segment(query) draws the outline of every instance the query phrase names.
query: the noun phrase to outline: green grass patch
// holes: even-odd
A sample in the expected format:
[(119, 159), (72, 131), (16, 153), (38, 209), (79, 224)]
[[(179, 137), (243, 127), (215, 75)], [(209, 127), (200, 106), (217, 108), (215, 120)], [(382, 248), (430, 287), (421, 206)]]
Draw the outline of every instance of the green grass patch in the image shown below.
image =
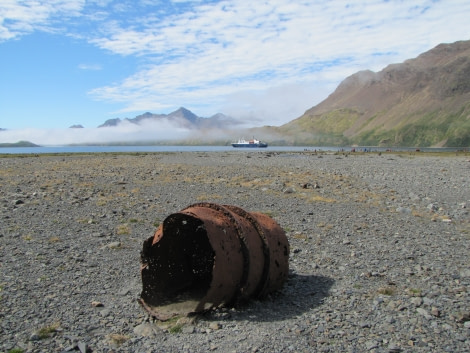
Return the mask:
[(57, 332), (57, 330), (60, 326), (60, 324), (58, 323), (53, 323), (53, 324), (46, 326), (43, 327), (38, 330), (37, 333), (40, 339), (46, 339), (50, 337), (55, 333)]
[(6, 352), (9, 353), (23, 353), (25, 352), (24, 349), (20, 348), (14, 348)]
[(174, 326), (169, 327), (168, 331), (170, 332), (168, 333), (175, 334), (180, 333), (182, 332), (182, 328), (183, 326), (184, 325), (176, 323), (178, 324), (172, 325)]
[(385, 287), (379, 288), (378, 293), (383, 295), (390, 296), (394, 295), (395, 293), (395, 288), (393, 287), (387, 286), (389, 287)]

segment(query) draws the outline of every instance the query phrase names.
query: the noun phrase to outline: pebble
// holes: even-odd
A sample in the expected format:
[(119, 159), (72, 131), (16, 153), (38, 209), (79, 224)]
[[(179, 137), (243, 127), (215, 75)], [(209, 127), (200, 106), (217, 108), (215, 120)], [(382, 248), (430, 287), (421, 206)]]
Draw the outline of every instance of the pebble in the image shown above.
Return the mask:
[(432, 317), (427, 310), (426, 310), (422, 308), (418, 308), (416, 309), (419, 314), (423, 316), (427, 319), (431, 319)]
[(143, 323), (139, 325), (135, 327), (134, 326), (133, 332), (138, 336), (148, 337), (152, 337), (156, 336), (157, 331), (156, 326), (150, 323)]
[(423, 303), (423, 299), (420, 297), (414, 297), (410, 299), (411, 303), (418, 307), (422, 305)]

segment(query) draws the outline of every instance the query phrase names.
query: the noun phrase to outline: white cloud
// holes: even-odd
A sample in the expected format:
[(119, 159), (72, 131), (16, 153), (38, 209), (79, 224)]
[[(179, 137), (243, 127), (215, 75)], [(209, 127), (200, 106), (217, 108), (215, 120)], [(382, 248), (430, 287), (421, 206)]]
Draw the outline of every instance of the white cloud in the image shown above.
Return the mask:
[(30, 33), (37, 29), (42, 30), (47, 30), (52, 31), (52, 22), (59, 17), (62, 21), (68, 17), (73, 16), (79, 16), (85, 4), (85, 0), (47, 0), (43, 1), (37, 0), (26, 0), (22, 1), (16, 0), (2, 0), (0, 7), (0, 42), (18, 37), (22, 35)]
[[(90, 93), (100, 99), (123, 102), (126, 106), (122, 111), (141, 110), (145, 108), (138, 103), (152, 100), (156, 106), (196, 104), (202, 100), (221, 106), (234, 97), (246, 97), (241, 105), (251, 107), (253, 111), (266, 111), (266, 116), (275, 116), (274, 121), (285, 120), (300, 109), (292, 109), (290, 113), (276, 104), (266, 104), (270, 97), (274, 102), (282, 97), (286, 106), (294, 106), (299, 103), (298, 95), (290, 95), (288, 91), (278, 94), (279, 87), (293, 87), (299, 80), (314, 87), (318, 81), (328, 86), (361, 69), (379, 70), (388, 63), (409, 58), (443, 41), (456, 37), (457, 24), (464, 25), (470, 12), (470, 6), (463, 1), (445, 2), (427, 1), (401, 2), (372, 0), (352, 3), (341, 1), (320, 2), (279, 0), (266, 2), (228, 1), (193, 6), (190, 11), (159, 19), (148, 20), (142, 28), (125, 28), (113, 23), (106, 37), (94, 39), (93, 43), (105, 49), (124, 55), (148, 55), (150, 65), (119, 83), (95, 89)], [(306, 90), (313, 98), (304, 97), (304, 104), (314, 105), (322, 97)], [(263, 100), (249, 99), (252, 91), (262, 91)]]
[(91, 144), (95, 143), (102, 144), (116, 142), (157, 141), (176, 139), (188, 137), (189, 131), (186, 129), (180, 128), (162, 120), (160, 123), (138, 125), (124, 122), (116, 127), (90, 128), (48, 129), (23, 129), (0, 131), (0, 137), (3, 143), (13, 143), (19, 141), (30, 141), (36, 144), (47, 146), (56, 145), (81, 144)]
[[(3, 0), (0, 6), (0, 42), (37, 30), (67, 27), (68, 35), (78, 38), (86, 38), (92, 44), (112, 54), (137, 57), (140, 62), (134, 73), (119, 81), (109, 81), (90, 91), (89, 95), (96, 100), (120, 104), (122, 108), (117, 112), (132, 112), (172, 110), (180, 106), (196, 107), (195, 114), (207, 116), (219, 111), (239, 117), (246, 116), (248, 121), (272, 124), (280, 124), (296, 117), (328, 95), (342, 79), (357, 71), (367, 69), (378, 71), (388, 64), (411, 58), (441, 43), (468, 39), (468, 18), (470, 14), (470, 3), (466, 0), (445, 0), (388, 1), (378, 0), (348, 1), (337, 0), (327, 1), (289, 0), (255, 1), (238, 0), (214, 1), (172, 1), (142, 0), (138, 1), (82, 0), (27, 0), (23, 1)], [(71, 25), (63, 20), (81, 14)], [(98, 66), (82, 64), (81, 69), (98, 69)], [(85, 24), (77, 24), (80, 19)]]

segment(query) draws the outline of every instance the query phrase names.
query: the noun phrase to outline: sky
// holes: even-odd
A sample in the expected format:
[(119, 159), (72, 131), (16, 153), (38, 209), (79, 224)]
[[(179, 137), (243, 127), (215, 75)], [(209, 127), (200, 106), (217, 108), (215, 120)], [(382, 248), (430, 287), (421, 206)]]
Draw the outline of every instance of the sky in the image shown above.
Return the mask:
[[(219, 112), (242, 120), (246, 126), (281, 125), (300, 116), (307, 110), (328, 97), (343, 79), (359, 70), (379, 71), (389, 64), (403, 62), (440, 44), (470, 39), (470, 2), (466, 0), (272, 0), (266, 1), (228, 0), (0, 0), (0, 129), (0, 142), (14, 142), (20, 139), (34, 140), (38, 143), (60, 144), (72, 141), (107, 138), (105, 132), (95, 129), (107, 119), (133, 117), (146, 112), (169, 113), (183, 107), (202, 117), (209, 117)], [(168, 136), (173, 127), (163, 126), (152, 136)], [(78, 124), (84, 126), (83, 132), (69, 131), (69, 127)]]

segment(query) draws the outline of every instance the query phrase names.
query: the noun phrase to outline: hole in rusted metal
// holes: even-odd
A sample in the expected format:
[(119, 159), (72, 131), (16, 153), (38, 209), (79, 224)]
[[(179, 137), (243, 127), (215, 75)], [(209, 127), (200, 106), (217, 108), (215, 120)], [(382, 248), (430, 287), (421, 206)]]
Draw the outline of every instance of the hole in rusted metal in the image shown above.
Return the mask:
[(164, 222), (165, 235), (153, 247), (150, 243), (151, 239), (148, 240), (142, 253), (142, 262), (145, 267), (142, 271), (143, 289), (141, 297), (147, 304), (152, 306), (166, 304), (164, 303), (197, 300), (203, 297), (209, 288), (212, 278), (212, 271), (215, 254), (208, 240), (202, 221), (191, 216), (178, 214)]

